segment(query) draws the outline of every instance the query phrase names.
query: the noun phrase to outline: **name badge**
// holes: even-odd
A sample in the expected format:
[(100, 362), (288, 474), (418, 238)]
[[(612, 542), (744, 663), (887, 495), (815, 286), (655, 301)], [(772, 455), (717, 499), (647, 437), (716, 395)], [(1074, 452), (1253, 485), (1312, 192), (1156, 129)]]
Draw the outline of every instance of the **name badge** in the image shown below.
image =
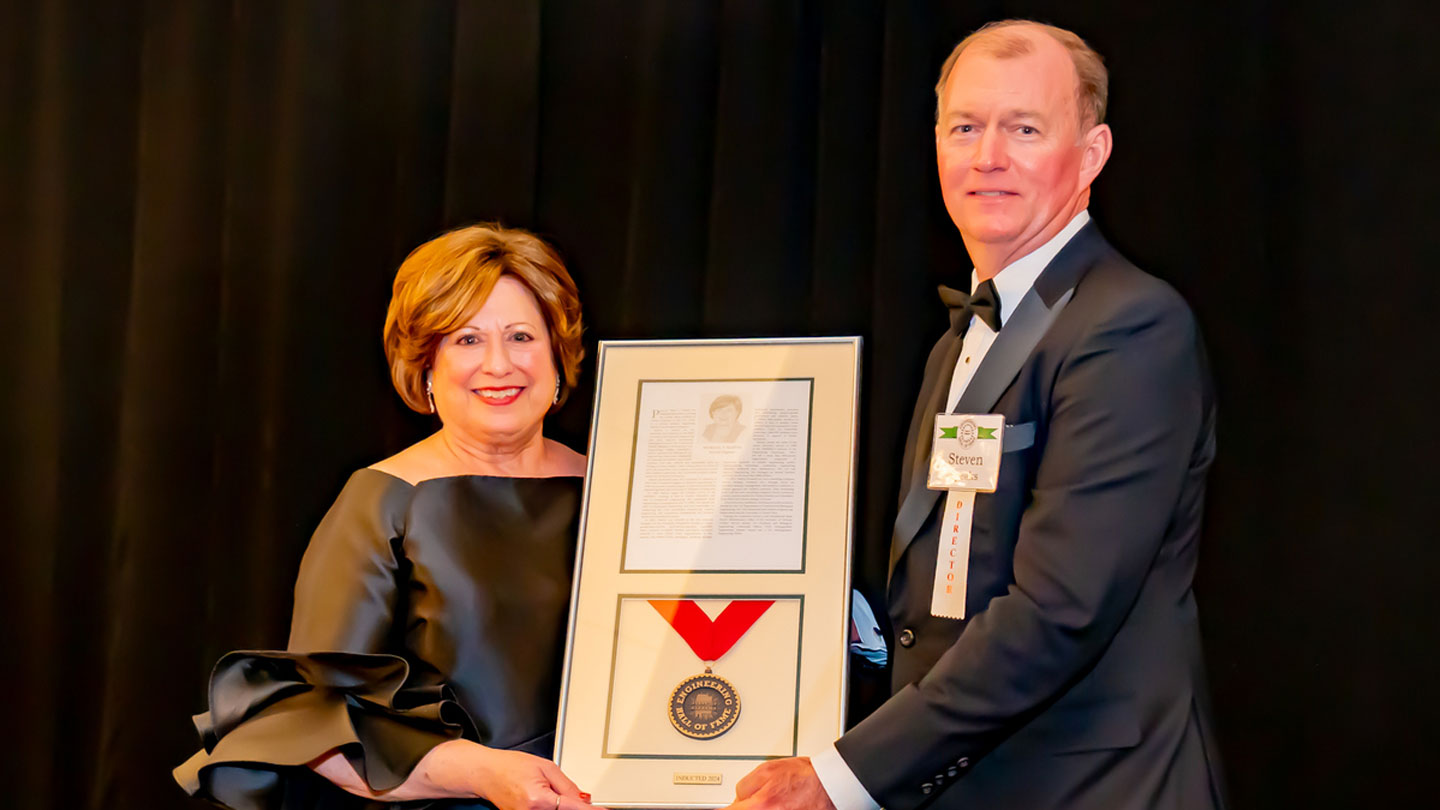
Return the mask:
[(997, 487), (1003, 444), (1004, 414), (941, 414), (936, 416), (927, 484), (929, 489), (974, 492), (994, 492)]

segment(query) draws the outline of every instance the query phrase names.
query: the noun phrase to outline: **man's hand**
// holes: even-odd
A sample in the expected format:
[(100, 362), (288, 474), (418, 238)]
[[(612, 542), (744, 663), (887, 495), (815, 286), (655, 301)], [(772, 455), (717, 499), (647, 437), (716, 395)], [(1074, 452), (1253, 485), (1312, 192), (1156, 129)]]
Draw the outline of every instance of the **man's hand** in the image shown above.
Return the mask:
[(728, 810), (836, 810), (824, 789), (808, 757), (772, 760), (761, 764), (736, 785), (736, 800)]

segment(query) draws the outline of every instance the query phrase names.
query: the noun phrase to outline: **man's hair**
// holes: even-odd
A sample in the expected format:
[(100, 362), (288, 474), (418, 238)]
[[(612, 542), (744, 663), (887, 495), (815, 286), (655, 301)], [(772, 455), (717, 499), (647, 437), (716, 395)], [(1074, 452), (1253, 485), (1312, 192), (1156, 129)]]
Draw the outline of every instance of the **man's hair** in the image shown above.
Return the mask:
[(937, 103), (935, 119), (939, 120), (946, 84), (956, 62), (963, 51), (972, 46), (981, 48), (991, 56), (1001, 59), (1015, 58), (1029, 54), (1033, 47), (1032, 42), (1018, 31), (1005, 30), (1020, 27), (1037, 28), (1062, 45), (1069, 53), (1077, 75), (1076, 101), (1081, 134), (1104, 121), (1108, 99), (1108, 73), (1102, 57), (1081, 38), (1071, 31), (1046, 24), (1022, 19), (1007, 19), (986, 24), (960, 41), (943, 64), (936, 87)]

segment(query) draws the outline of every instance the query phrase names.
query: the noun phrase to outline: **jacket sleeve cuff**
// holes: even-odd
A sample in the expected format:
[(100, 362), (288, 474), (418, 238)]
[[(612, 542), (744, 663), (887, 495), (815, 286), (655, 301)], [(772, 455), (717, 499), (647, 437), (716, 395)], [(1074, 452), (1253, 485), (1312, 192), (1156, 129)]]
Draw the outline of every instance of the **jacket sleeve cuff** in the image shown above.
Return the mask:
[(832, 743), (823, 752), (811, 757), (811, 763), (822, 786), (837, 810), (880, 810), (880, 807), (859, 780)]
[(865, 789), (889, 810), (911, 810), (927, 803), (937, 794), (969, 771), (975, 753), (962, 752), (952, 731), (948, 730), (916, 686), (912, 684), (903, 688), (834, 744)]

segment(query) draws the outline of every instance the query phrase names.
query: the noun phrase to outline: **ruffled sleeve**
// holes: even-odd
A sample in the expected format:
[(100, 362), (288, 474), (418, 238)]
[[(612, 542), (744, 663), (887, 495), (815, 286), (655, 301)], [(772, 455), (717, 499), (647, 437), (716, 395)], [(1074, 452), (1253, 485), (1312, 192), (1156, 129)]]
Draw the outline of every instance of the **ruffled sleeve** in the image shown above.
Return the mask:
[(409, 684), (410, 666), (398, 652), (396, 624), (407, 576), (402, 540), (411, 487), (403, 481), (372, 470), (361, 470), (352, 477), (307, 546), (297, 583), (289, 651), (242, 651), (229, 653), (215, 666), (209, 686), (209, 711), (194, 718), (204, 749), (174, 771), (175, 779), (190, 793), (241, 810), (308, 807), (364, 807), (371, 803), (351, 796), (303, 766), (326, 753), (338, 748), (372, 789), (382, 792), (400, 785), (427, 752), (442, 741), (477, 736), (465, 712), (441, 686)]
[(189, 793), (237, 808), (283, 807), (285, 768), (304, 765), (324, 753), (338, 747), (373, 790), (389, 790), (402, 783), (422, 757), (439, 742), (475, 735), (464, 712), (440, 687), (404, 688), (410, 670), (404, 659), (394, 655), (320, 652), (307, 654), (276, 652), (233, 652), (220, 660), (210, 682), (210, 711), (194, 718), (205, 748), (173, 773)]

